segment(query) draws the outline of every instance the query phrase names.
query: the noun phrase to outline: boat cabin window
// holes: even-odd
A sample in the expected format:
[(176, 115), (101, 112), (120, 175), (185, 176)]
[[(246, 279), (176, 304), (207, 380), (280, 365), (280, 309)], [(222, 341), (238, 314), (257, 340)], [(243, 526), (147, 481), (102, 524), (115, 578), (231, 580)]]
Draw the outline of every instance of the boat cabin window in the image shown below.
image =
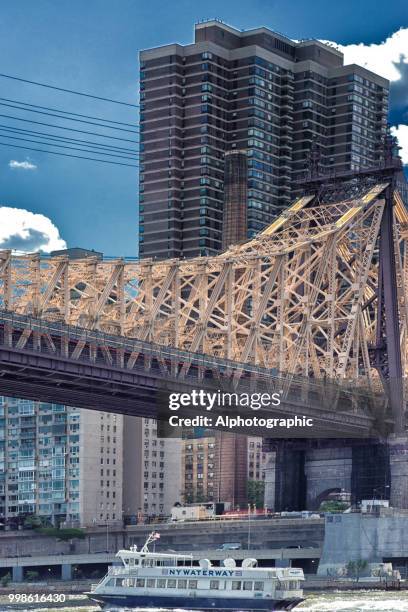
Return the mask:
[(155, 579), (147, 579), (147, 587), (150, 588), (154, 588), (155, 586), (155, 581), (156, 583)]
[(295, 580), (291, 580), (282, 584), (286, 585), (285, 586), (285, 590), (296, 590), (300, 588), (300, 581)]
[(138, 566), (139, 564), (139, 559), (131, 558), (124, 558), (123, 561), (125, 567), (131, 567)]
[(167, 582), (167, 588), (176, 588), (177, 581), (175, 580), (177, 579), (168, 579)]
[(145, 585), (145, 579), (138, 578), (136, 582), (136, 586), (139, 587), (144, 587)]
[(197, 589), (197, 580), (189, 580), (188, 583), (188, 588), (191, 589)]
[(213, 590), (218, 590), (219, 588), (219, 580), (211, 580), (210, 583), (210, 589)]
[(157, 579), (157, 588), (166, 588), (166, 579), (162, 579), (161, 578)]
[(241, 590), (241, 581), (232, 581), (232, 590)]
[(156, 559), (152, 559), (146, 558), (141, 560), (141, 566), (144, 567), (156, 567), (157, 563), (157, 561)]
[(177, 587), (180, 589), (186, 589), (187, 587), (187, 580), (185, 579), (179, 579), (177, 583)]
[(262, 581), (255, 581), (254, 584), (254, 590), (256, 591), (260, 591), (264, 590), (264, 582)]
[(251, 581), (244, 581), (243, 584), (243, 590), (252, 590), (253, 582)]

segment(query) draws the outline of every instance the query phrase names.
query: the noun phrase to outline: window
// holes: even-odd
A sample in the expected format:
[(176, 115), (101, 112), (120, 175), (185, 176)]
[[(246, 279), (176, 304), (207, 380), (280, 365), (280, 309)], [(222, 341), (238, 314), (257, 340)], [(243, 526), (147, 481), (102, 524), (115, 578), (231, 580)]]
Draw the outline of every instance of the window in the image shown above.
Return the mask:
[(173, 579), (168, 579), (167, 584), (167, 588), (176, 588), (177, 582), (177, 580)]
[(147, 579), (147, 587), (150, 588), (154, 588), (155, 586), (155, 579)]
[(197, 580), (189, 580), (188, 583), (188, 588), (191, 589), (197, 589)]
[(260, 581), (255, 581), (254, 584), (254, 590), (257, 591), (262, 591), (264, 588), (264, 582)]
[(161, 578), (157, 579), (157, 588), (166, 588), (166, 579), (162, 579)]
[(136, 586), (139, 587), (144, 587), (145, 585), (145, 579), (139, 578), (138, 578), (136, 582)]
[(244, 581), (243, 584), (243, 590), (249, 591), (247, 590), (252, 590), (252, 585), (253, 585), (252, 581)]
[(241, 590), (241, 581), (232, 581), (232, 590)]
[(185, 579), (179, 579), (177, 585), (179, 589), (186, 589), (187, 587), (187, 580)]
[(217, 580), (211, 580), (210, 583), (210, 589), (213, 590), (218, 590), (219, 588), (219, 581)]

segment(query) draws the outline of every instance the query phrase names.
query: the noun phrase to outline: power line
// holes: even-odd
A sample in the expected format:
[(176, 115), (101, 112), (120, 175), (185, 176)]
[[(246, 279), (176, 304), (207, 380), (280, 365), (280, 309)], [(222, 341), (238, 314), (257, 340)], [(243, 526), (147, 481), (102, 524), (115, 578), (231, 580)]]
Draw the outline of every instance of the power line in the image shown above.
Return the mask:
[[(71, 112), (50, 107), (46, 107), (29, 103), (24, 102), (0, 97), (0, 100), (7, 102), (11, 102), (15, 104), (20, 104), (31, 107), (46, 110), (72, 115), (79, 117), (112, 123), (116, 124), (130, 127), (134, 127), (134, 124), (126, 123), (114, 120), (106, 119), (100, 117), (90, 116), (82, 114)], [(24, 110), (29, 110), (28, 108)]]
[(131, 149), (114, 145), (73, 138), (52, 134), (45, 132), (40, 132), (32, 130), (27, 130), (23, 128), (13, 127), (6, 125), (0, 124), (0, 129), (14, 133), (26, 135), (33, 135), (39, 138), (48, 138), (55, 140), (76, 144), (92, 145), (96, 147), (114, 151), (125, 152), (131, 153), (139, 157), (139, 152), (135, 149)]
[(135, 156), (139, 156), (138, 150), (136, 150), (98, 142), (79, 139), (71, 138), (63, 136), (30, 130), (22, 129), (24, 128), (11, 127), (6, 125), (0, 124), (0, 130), (23, 135), (34, 136), (38, 138), (47, 138), (52, 140), (56, 140), (60, 142), (66, 142), (70, 144), (91, 145), (95, 147), (110, 151), (124, 153), (130, 153)]
[(124, 138), (120, 137), (92, 132), (75, 128), (70, 128), (53, 124), (31, 120), (9, 115), (4, 114), (0, 114), (0, 117), (2, 117), (19, 121), (22, 121), (26, 123), (32, 123), (37, 125), (41, 125), (58, 129), (62, 129), (62, 130), (81, 133), (90, 135), (100, 137), (128, 142), (135, 144), (139, 144), (139, 141)]
[(1, 73), (0, 72), (0, 77), (9, 79), (30, 84), (60, 91), (99, 100), (112, 103), (135, 108), (139, 108), (139, 105), (134, 104), (117, 100), (94, 95), (83, 92), (80, 92), (76, 90), (72, 90), (59, 87), (18, 77)]
[(19, 137), (0, 134), (1, 137), (4, 137), (9, 139), (21, 141), (48, 146), (56, 147), (66, 149), (86, 152), (105, 156), (114, 157), (131, 160), (135, 160), (135, 157), (129, 156), (125, 156), (118, 153), (110, 153), (102, 151), (96, 151), (91, 149), (87, 149), (76, 147), (72, 147), (65, 145), (47, 142), (42, 142), (37, 140), (33, 140)]
[(69, 121), (77, 122), (104, 128), (105, 129), (111, 129), (131, 133), (138, 134), (138, 131), (126, 129), (118, 127), (106, 125), (85, 120), (81, 119), (66, 117), (56, 114), (43, 111), (36, 110), (31, 108), (26, 108), (10, 104), (4, 102), (0, 102), (0, 106), (8, 107), (14, 109), (21, 110), (38, 114), (45, 115)]
[(104, 160), (87, 157), (69, 154), (40, 149), (29, 147), (17, 145), (13, 143), (5, 143), (0, 141), (0, 145), (22, 149), (50, 154), (67, 157), (88, 160), (107, 164), (125, 166), (136, 168), (139, 166), (136, 164), (128, 164), (120, 162), (116, 162), (108, 160)]

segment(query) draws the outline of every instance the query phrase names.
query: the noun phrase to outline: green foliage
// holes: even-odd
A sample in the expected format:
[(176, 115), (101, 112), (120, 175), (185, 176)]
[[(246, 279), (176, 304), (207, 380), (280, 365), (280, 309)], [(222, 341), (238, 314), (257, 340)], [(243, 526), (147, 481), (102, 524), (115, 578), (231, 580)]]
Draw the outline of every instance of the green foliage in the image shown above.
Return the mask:
[(191, 493), (184, 496), (186, 505), (187, 504), (198, 503), (205, 503), (209, 501), (207, 497), (201, 493), (193, 494)]
[(319, 511), (323, 512), (340, 513), (344, 512), (345, 510), (349, 508), (349, 504), (346, 502), (338, 501), (334, 500), (330, 500), (328, 501), (323, 501), (319, 507)]
[(38, 571), (30, 570), (29, 569), (26, 573), (26, 579), (29, 581), (33, 581), (38, 580), (38, 579), (40, 575)]
[(264, 505), (265, 484), (263, 481), (253, 480), (247, 480), (247, 497), (248, 501), (252, 506), (255, 505), (257, 509), (262, 509)]
[(358, 581), (362, 573), (366, 570), (368, 566), (368, 562), (367, 560), (359, 559), (360, 560), (353, 561), (349, 561), (346, 566), (347, 572), (348, 575), (355, 578)]
[(30, 515), (25, 517), (23, 525), (24, 528), (32, 528), (34, 529), (39, 528), (43, 526), (42, 519), (38, 516), (34, 515)]
[(8, 585), (11, 581), (11, 575), (10, 573), (6, 573), (0, 580), (0, 585), (3, 587), (7, 587)]
[(75, 528), (70, 528), (60, 529), (52, 527), (43, 527), (36, 530), (41, 534), (46, 536), (55, 537), (61, 541), (68, 541), (72, 539), (83, 539), (87, 536), (84, 530)]

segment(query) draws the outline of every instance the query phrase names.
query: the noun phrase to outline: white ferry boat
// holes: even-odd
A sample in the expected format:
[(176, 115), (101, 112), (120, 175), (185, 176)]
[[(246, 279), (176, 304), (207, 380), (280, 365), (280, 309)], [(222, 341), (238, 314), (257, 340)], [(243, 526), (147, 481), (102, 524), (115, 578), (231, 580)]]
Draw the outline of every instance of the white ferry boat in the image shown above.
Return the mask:
[(301, 583), (304, 579), (303, 570), (295, 568), (261, 568), (257, 566), (257, 559), (245, 558), (239, 568), (234, 559), (230, 558), (223, 561), (221, 566), (214, 567), (208, 559), (201, 559), (198, 566), (194, 565), (192, 555), (169, 553), (149, 552), (149, 545), (160, 537), (158, 533), (151, 533), (141, 551), (134, 547), (129, 550), (120, 550), (116, 555), (122, 563), (110, 567), (105, 577), (87, 593), (88, 597), (99, 604), (132, 608), (148, 608), (231, 611), (246, 611), (250, 612), (265, 611), (291, 610), (304, 600)]

